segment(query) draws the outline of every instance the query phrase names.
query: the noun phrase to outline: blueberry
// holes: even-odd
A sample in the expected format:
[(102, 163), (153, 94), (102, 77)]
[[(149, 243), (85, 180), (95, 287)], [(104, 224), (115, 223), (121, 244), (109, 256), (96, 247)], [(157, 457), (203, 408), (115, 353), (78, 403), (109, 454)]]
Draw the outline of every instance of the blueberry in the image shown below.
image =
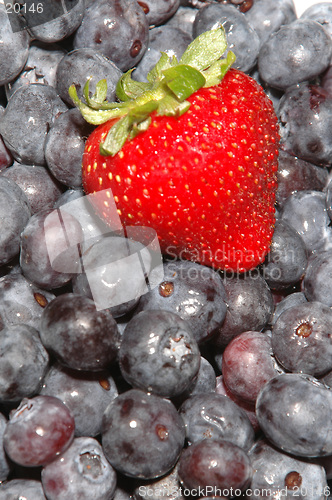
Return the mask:
[(306, 303), (307, 301), (305, 294), (302, 292), (295, 292), (288, 295), (287, 295), (276, 305), (271, 322), (272, 327), (273, 327), (279, 316), (286, 310), (294, 306), (295, 306)]
[(134, 387), (166, 397), (173, 397), (185, 391), (198, 373), (200, 362), (200, 353), (192, 332), (188, 324), (177, 315), (169, 311), (155, 310), (147, 310), (134, 315), (127, 325), (123, 333), (119, 353), (119, 363), (124, 378)]
[(0, 176), (0, 218), (1, 222), (0, 245), (0, 265), (9, 263), (19, 252), (21, 232), (24, 230), (31, 216), (31, 211), (27, 197), (17, 184), (12, 180)]
[(49, 361), (48, 353), (42, 344), (37, 330), (30, 326), (22, 324), (20, 325), (13, 325), (3, 328), (0, 332), (0, 351), (2, 355), (0, 359), (0, 401), (4, 402), (15, 401), (19, 401), (23, 398), (33, 396), (39, 392), (42, 380), (46, 372)]
[(113, 62), (123, 71), (125, 71), (135, 66), (142, 57), (147, 47), (149, 36), (149, 26), (147, 18), (141, 6), (134, 0), (116, 0), (111, 2), (108, 0), (97, 0), (86, 9), (82, 23), (76, 32), (74, 40), (74, 48), (92, 48), (99, 51)]
[(44, 379), (40, 394), (52, 396), (59, 398), (69, 409), (75, 420), (75, 436), (89, 436), (94, 437), (100, 434), (102, 417), (103, 413), (108, 405), (118, 394), (118, 392), (113, 379), (109, 372), (79, 372), (65, 368), (56, 362), (49, 370)]
[(17, 77), (24, 67), (28, 57), (30, 40), (29, 34), (25, 30), (17, 32), (13, 32), (6, 9), (5, 4), (1, 3), (0, 6), (0, 79), (0, 86), (10, 82)]
[(303, 278), (307, 264), (307, 251), (303, 240), (296, 230), (284, 220), (278, 220), (275, 225), (270, 251), (263, 266), (263, 275), (270, 288), (276, 290), (281, 290), (297, 283)]
[(147, 48), (140, 62), (137, 64), (133, 74), (134, 79), (141, 81), (146, 81), (148, 72), (152, 69), (159, 60), (161, 52), (165, 52), (170, 57), (174, 56), (178, 59), (180, 59), (185, 50), (192, 41), (192, 36), (186, 32), (182, 31), (182, 29), (173, 27), (166, 24), (150, 29), (149, 34), (149, 39)]
[(11, 459), (15, 462), (26, 467), (45, 465), (54, 459), (69, 446), (73, 439), (74, 435), (74, 419), (64, 404), (57, 398), (49, 396), (36, 396), (30, 399), (24, 398), (21, 402), (17, 409), (12, 411), (4, 433), (4, 444), (5, 450)]
[(254, 0), (251, 7), (245, 14), (249, 23), (254, 29), (258, 35), (260, 40), (260, 45), (262, 48), (272, 34), (280, 29), (282, 25), (286, 25), (296, 20), (295, 6), (293, 0)]
[(178, 9), (180, 4), (180, 0), (139, 0), (138, 3), (142, 8), (147, 18), (149, 25), (153, 27), (157, 25), (164, 24), (172, 15), (176, 13)]
[(213, 367), (209, 361), (201, 355), (200, 367), (197, 376), (189, 386), (189, 387), (185, 393), (186, 397), (192, 396), (197, 394), (215, 392), (216, 386), (216, 375)]
[[(77, 220), (69, 214), (62, 213), (60, 221), (58, 211), (48, 210), (44, 210), (31, 217), (27, 225), (21, 235), (21, 242), (20, 263), (24, 276), (38, 286), (48, 289), (58, 288), (69, 282), (73, 275), (65, 271), (70, 270), (74, 273), (78, 264), (79, 255), (75, 243), (82, 241), (82, 231), (81, 226)], [(54, 263), (57, 257), (61, 260), (57, 267)], [(65, 220), (65, 228), (67, 232), (65, 233), (62, 225)], [(68, 233), (73, 240), (68, 242)], [(63, 272), (57, 271), (58, 268), (66, 270)], [(53, 250), (55, 252), (55, 256), (51, 254)], [(52, 262), (49, 257), (52, 255)], [(74, 244), (69, 246), (71, 242)]]
[(50, 302), (43, 312), (40, 327), (40, 336), (45, 347), (52, 352), (63, 365), (77, 370), (96, 371), (106, 369), (114, 360), (118, 351), (118, 335), (117, 324), (108, 310), (97, 310), (94, 302), (86, 297), (70, 293), (60, 295)]
[(318, 302), (308, 302), (287, 309), (279, 316), (274, 325), (272, 333), (272, 343), (273, 351), (277, 359), (288, 371), (305, 373), (318, 377), (332, 369), (332, 347), (330, 339), (330, 334), (332, 327), (332, 313), (330, 308)]
[(163, 269), (164, 278), (162, 282), (148, 293), (142, 296), (138, 307), (138, 311), (156, 309), (160, 309), (168, 310), (175, 313), (188, 322), (197, 342), (201, 343), (214, 335), (222, 324), (224, 320), (226, 312), (226, 307), (225, 302), (226, 298), (223, 284), (217, 272), (205, 266), (187, 261), (165, 262)]
[(49, 85), (37, 84), (29, 84), (31, 85), (21, 87), (12, 95), (0, 120), (0, 132), (5, 143), (15, 159), (21, 163), (41, 166), (45, 164), (44, 146), (47, 133), (49, 129), (56, 117), (67, 109), (67, 108), (57, 94), (55, 89)]
[(15, 162), (14, 165), (7, 169), (2, 174), (3, 176), (16, 182), (25, 194), (28, 200), (31, 210), (31, 215), (43, 210), (51, 208), (62, 193), (62, 189), (59, 184), (49, 171), (49, 170), (44, 167), (39, 166), (23, 165)]
[(332, 114), (332, 97), (320, 86), (306, 82), (302, 82), (287, 89), (285, 93), (280, 100), (278, 111), (279, 126), (282, 148), (294, 155), (306, 161), (321, 166), (329, 166), (332, 160), (332, 141), (330, 132), (332, 124), (331, 118)]
[(95, 85), (100, 80), (106, 78), (107, 82), (107, 100), (112, 103), (116, 98), (115, 89), (117, 83), (122, 74), (121, 70), (109, 59), (96, 49), (90, 48), (79, 48), (68, 53), (62, 58), (57, 67), (56, 74), (56, 90), (64, 102), (69, 106), (74, 106), (68, 92), (69, 87), (73, 84), (75, 84), (78, 96), (82, 101), (83, 97), (83, 88), (87, 80), (90, 79), (90, 84), (89, 88), (92, 95), (95, 91)]
[(19, 272), (15, 272), (4, 276), (0, 279), (0, 321), (4, 326), (8, 326), (18, 324), (23, 324), (31, 326), (39, 331), (40, 325), (40, 319), (43, 310), (49, 302), (55, 298), (54, 294), (48, 291), (42, 290), (29, 281)]
[(26, 500), (47, 500), (44, 494), (44, 491), (41, 483), (39, 480), (31, 479), (11, 479), (11, 480), (0, 485), (0, 495), (4, 494), (4, 500), (16, 500), (20, 498), (24, 498)]
[(271, 86), (284, 90), (303, 81), (311, 80), (321, 74), (329, 65), (331, 59), (332, 49), (332, 39), (320, 24), (312, 20), (306, 20), (302, 19), (283, 26), (276, 32), (271, 35), (259, 52), (258, 65), (261, 78)]
[[(134, 497), (138, 500), (146, 500), (147, 494), (150, 500), (183, 500), (184, 498), (181, 491), (181, 487), (178, 476), (178, 468), (176, 465), (171, 471), (161, 478), (156, 479), (152, 481), (145, 482), (135, 487), (134, 493)], [(122, 500), (128, 500), (127, 498)]]
[(192, 38), (193, 32), (193, 25), (197, 11), (197, 10), (192, 7), (188, 6), (180, 5), (180, 6), (172, 17), (167, 21), (167, 25), (181, 30), (187, 32)]
[(323, 191), (327, 183), (328, 175), (327, 169), (320, 167), (289, 154), (281, 149), (278, 158), (279, 166), (277, 174), (278, 183), (278, 187), (276, 195), (276, 201), (279, 208), (282, 208), (286, 200), (293, 192), (298, 191), (312, 190)]
[(332, 38), (332, 6), (330, 2), (318, 2), (308, 7), (301, 15), (301, 19), (310, 19), (315, 21), (321, 24)]
[(234, 444), (227, 441), (214, 439), (208, 439), (196, 443), (185, 449), (180, 458), (178, 474), (181, 481), (186, 488), (196, 491), (199, 488), (203, 489), (209, 487), (215, 488), (223, 491), (226, 496), (234, 497), (234, 492), (238, 497), (249, 483), (252, 475), (252, 470), (248, 456), (246, 452)]
[(303, 291), (306, 297), (310, 301), (318, 301), (330, 307), (332, 306), (331, 284), (332, 274), (331, 261), (332, 253), (332, 249), (324, 251), (320, 251), (312, 255), (309, 259), (307, 268), (303, 283)]
[(222, 26), (225, 30), (228, 44), (228, 49), (233, 51), (236, 56), (236, 60), (234, 64), (236, 68), (246, 72), (253, 68), (257, 60), (259, 51), (259, 39), (256, 33), (247, 20), (246, 16), (234, 7), (235, 6), (219, 3), (210, 3), (199, 10), (195, 18), (193, 29), (193, 34), (194, 38), (206, 31)]
[(225, 277), (223, 282), (225, 286), (226, 294), (227, 311), (225, 319), (216, 336), (213, 341), (218, 348), (223, 348), (237, 335), (245, 331), (260, 331), (267, 325), (273, 312), (273, 300), (271, 291), (266, 282), (257, 271), (250, 274), (231, 277)]
[(94, 128), (88, 124), (77, 109), (70, 109), (58, 117), (54, 122), (47, 135), (45, 145), (45, 157), (48, 168), (57, 180), (66, 186), (79, 188), (82, 184), (82, 157), (85, 145), (85, 141)]
[[(328, 491), (325, 472), (322, 466), (313, 463), (307, 462), (291, 456), (278, 450), (270, 445), (266, 439), (259, 439), (249, 452), (250, 461), (253, 468), (253, 474), (250, 489), (257, 492), (269, 491), (273, 498), (279, 495), (282, 491), (287, 493), (287, 497), (296, 497), (298, 492), (301, 492), (302, 498), (317, 500), (323, 499), (327, 495), (323, 494)], [(254, 495), (255, 500), (263, 496)]]
[(109, 405), (104, 413), (102, 431), (102, 444), (106, 457), (115, 469), (127, 476), (145, 479), (153, 479), (167, 473), (176, 463), (183, 447), (185, 438), (184, 424), (175, 407), (170, 401), (155, 395), (145, 393), (136, 389), (132, 389), (121, 394)]
[(30, 46), (27, 60), (25, 66), (17, 78), (6, 85), (6, 95), (8, 100), (14, 92), (16, 90), (21, 86), (33, 83), (37, 83), (49, 85), (55, 87), (56, 79), (56, 73), (57, 67), (60, 61), (67, 52), (58, 45), (45, 45), (41, 43), (36, 43)]
[[(7, 418), (1, 412), (0, 414), (0, 480), (1, 482), (5, 481), (8, 477), (12, 469), (12, 464), (11, 464), (9, 459), (5, 452), (3, 445), (3, 436), (6, 428), (7, 422)], [(0, 487), (0, 497), (1, 495), (1, 485)]]
[(115, 491), (117, 478), (116, 473), (105, 457), (101, 446), (97, 440), (91, 437), (80, 437), (74, 439), (69, 448), (67, 449), (54, 460), (50, 463), (43, 467), (41, 476), (43, 488), (48, 500), (70, 500), (75, 498), (83, 500), (89, 500), (92, 498), (95, 500), (108, 500), (113, 497)]
[(330, 455), (332, 451), (332, 427), (331, 423), (332, 391), (313, 377), (296, 373), (280, 374), (265, 384), (257, 398), (256, 411), (260, 425), (266, 437), (278, 448), (294, 455), (304, 457), (312, 457)]
[(330, 220), (327, 212), (325, 200), (325, 194), (321, 192), (309, 190), (296, 192), (289, 196), (285, 203), (281, 214), (281, 218), (294, 228), (298, 232), (302, 238), (306, 248), (309, 253), (319, 251), (329, 247), (331, 239), (331, 234)]
[(252, 446), (254, 439), (254, 431), (246, 413), (227, 397), (216, 393), (205, 393), (191, 396), (182, 404), (179, 411), (184, 421), (186, 430), (186, 435), (187, 439), (190, 444), (198, 442), (203, 439), (223, 439), (229, 441), (246, 450)]
[(244, 332), (232, 340), (228, 345), (225, 350), (222, 357), (222, 372), (224, 381), (228, 388), (235, 396), (252, 404), (255, 404), (258, 393), (267, 381), (279, 374), (281, 371), (276, 362), (272, 352), (271, 338), (266, 334), (259, 332)]

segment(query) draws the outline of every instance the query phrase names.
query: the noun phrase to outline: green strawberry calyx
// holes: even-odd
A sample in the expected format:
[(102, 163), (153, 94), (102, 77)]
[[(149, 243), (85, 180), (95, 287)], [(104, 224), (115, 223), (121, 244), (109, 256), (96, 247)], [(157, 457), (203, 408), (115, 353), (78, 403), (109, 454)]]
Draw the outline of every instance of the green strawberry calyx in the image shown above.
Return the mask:
[(69, 87), (69, 95), (82, 114), (86, 121), (94, 125), (100, 125), (112, 119), (118, 119), (110, 129), (104, 141), (100, 145), (100, 153), (106, 156), (113, 156), (121, 150), (126, 140), (134, 137), (139, 133), (148, 129), (151, 122), (151, 113), (155, 111), (158, 115), (173, 116), (180, 116), (190, 108), (190, 102), (186, 100), (196, 91), (203, 87), (211, 87), (219, 84), (235, 60), (235, 54), (229, 50), (225, 58), (221, 58), (227, 48), (227, 42), (224, 28), (220, 27), (203, 33), (196, 38), (186, 49), (179, 61), (174, 57), (170, 57), (162, 51), (160, 59), (147, 76), (147, 82), (139, 82), (132, 79), (132, 69), (123, 74), (116, 87), (116, 95), (120, 102), (110, 102), (106, 101), (107, 89), (107, 83), (105, 78), (97, 83), (95, 93), (90, 97), (89, 86), (91, 78), (87, 80), (83, 90), (83, 94), (86, 102), (82, 102), (78, 97), (75, 85)]

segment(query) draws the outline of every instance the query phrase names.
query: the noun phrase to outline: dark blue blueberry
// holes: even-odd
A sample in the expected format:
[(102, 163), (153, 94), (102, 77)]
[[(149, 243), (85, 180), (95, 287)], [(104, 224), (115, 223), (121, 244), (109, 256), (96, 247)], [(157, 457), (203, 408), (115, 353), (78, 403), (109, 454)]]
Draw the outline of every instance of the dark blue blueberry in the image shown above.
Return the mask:
[(56, 73), (56, 88), (58, 93), (64, 102), (70, 106), (74, 105), (68, 93), (69, 87), (74, 83), (79, 98), (83, 100), (83, 88), (88, 79), (90, 79), (90, 85), (89, 87), (91, 95), (95, 92), (95, 85), (102, 79), (107, 79), (107, 101), (112, 102), (116, 99), (115, 91), (116, 85), (122, 74), (121, 70), (109, 59), (96, 49), (90, 48), (81, 48), (76, 50), (72, 50), (62, 58), (58, 65)]
[(20, 241), (20, 236), (27, 224), (31, 215), (31, 211), (27, 197), (18, 185), (12, 180), (0, 176), (0, 218), (1, 222), (0, 241), (0, 266), (8, 263), (19, 253)]
[(102, 417), (103, 413), (108, 405), (118, 394), (114, 381), (109, 372), (101, 372), (97, 373), (89, 372), (79, 372), (67, 369), (57, 363), (50, 368), (44, 379), (40, 394), (53, 396), (59, 398), (70, 410), (75, 420), (75, 436), (89, 436), (94, 437), (100, 434)]
[(24, 68), (17, 78), (6, 85), (6, 96), (9, 99), (13, 92), (21, 86), (33, 83), (37, 83), (49, 85), (55, 87), (56, 81), (56, 73), (57, 67), (60, 61), (67, 52), (58, 45), (56, 45), (36, 43), (30, 46), (29, 51), (28, 58)]
[(285, 492), (285, 497), (288, 498), (296, 497), (298, 494), (307, 499), (318, 500), (325, 497), (328, 491), (325, 472), (322, 466), (302, 460), (296, 458), (282, 452), (273, 447), (264, 439), (259, 439), (249, 452), (249, 456), (253, 470), (253, 474), (250, 486), (251, 491), (263, 492), (259, 495), (252, 495), (257, 500), (264, 497), (263, 491), (269, 491), (272, 498), (277, 498), (281, 492)]
[(318, 302), (308, 302), (287, 309), (279, 316), (274, 325), (272, 333), (272, 345), (274, 354), (278, 360), (288, 371), (305, 373), (318, 377), (323, 375), (332, 369), (332, 346), (331, 342), (332, 318), (332, 312), (330, 308)]
[(45, 145), (45, 157), (48, 168), (56, 179), (63, 184), (72, 188), (80, 188), (82, 184), (82, 157), (84, 150), (86, 138), (89, 136), (93, 129), (83, 118), (80, 112), (75, 108), (62, 113), (54, 122), (47, 135)]
[(74, 419), (65, 405), (57, 398), (49, 396), (42, 396), (38, 395), (33, 398), (24, 398), (18, 407), (10, 413), (10, 418), (6, 426), (4, 437), (4, 444), (5, 450), (9, 457), (16, 463), (25, 467), (35, 467), (47, 464), (54, 459), (67, 448), (69, 447), (74, 437)]
[(47, 370), (49, 361), (49, 357), (47, 352), (42, 344), (37, 330), (30, 326), (22, 324), (18, 324), (3, 328), (0, 332), (0, 351), (2, 354), (0, 360), (0, 401), (4, 402), (15, 401), (19, 401), (23, 398), (33, 396), (40, 391), (42, 380)]
[(280, 150), (278, 160), (279, 166), (277, 174), (278, 183), (278, 187), (276, 195), (276, 201), (279, 208), (282, 208), (286, 200), (293, 192), (297, 191), (312, 190), (323, 191), (327, 183), (328, 177), (328, 170), (320, 167), (289, 154), (286, 151)]
[(72, 189), (68, 188), (70, 189), (65, 190), (59, 197), (55, 203), (54, 206), (55, 209), (59, 208), (66, 204), (70, 202), (81, 198), (84, 197), (84, 192), (82, 188)]
[(37, 84), (31, 84), (29, 85), (20, 87), (11, 97), (3, 114), (0, 121), (0, 132), (5, 143), (15, 159), (19, 162), (31, 165), (45, 165), (44, 145), (47, 133), (57, 116), (67, 110), (67, 108), (58, 95), (55, 89), (49, 85)]
[(31, 479), (11, 479), (11, 480), (0, 485), (0, 495), (5, 495), (3, 500), (16, 500), (22, 498), (25, 500), (47, 500), (44, 494), (44, 491), (41, 483), (39, 480)]
[(189, 386), (198, 373), (200, 362), (200, 352), (190, 327), (188, 323), (172, 312), (160, 310), (145, 310), (133, 316), (127, 325), (122, 335), (119, 353), (119, 362), (122, 374), (126, 381), (134, 387), (166, 397), (174, 397), (185, 391)]
[(330, 181), (327, 185), (325, 192), (326, 194), (326, 206), (328, 214), (331, 220), (332, 220), (332, 181)]
[(332, 126), (332, 97), (321, 87), (316, 85), (303, 82), (288, 88), (280, 100), (278, 111), (279, 123), (279, 128), (282, 147), (291, 154), (296, 156), (306, 161), (322, 166), (329, 166), (332, 161), (332, 140), (330, 131)]
[(216, 375), (213, 367), (209, 361), (205, 357), (201, 356), (200, 367), (197, 376), (190, 385), (188, 389), (185, 393), (187, 397), (192, 396), (203, 393), (215, 392), (216, 386)]
[(302, 292), (293, 292), (295, 293), (291, 293), (285, 297), (276, 305), (271, 322), (272, 327), (275, 323), (280, 315), (286, 310), (291, 307), (306, 303), (308, 301), (307, 300), (304, 293)]
[(16, 182), (25, 194), (28, 200), (31, 210), (32, 215), (43, 210), (51, 208), (62, 193), (63, 191), (59, 184), (46, 167), (27, 165), (23, 165), (15, 162), (14, 165), (6, 169), (2, 174), (3, 176)]
[(160, 309), (168, 310), (175, 313), (188, 322), (196, 340), (199, 343), (209, 338), (214, 335), (223, 322), (226, 314), (225, 291), (222, 281), (217, 273), (213, 270), (205, 266), (195, 263), (187, 261), (175, 261), (164, 263), (164, 277), (162, 282), (148, 293), (141, 297), (140, 302), (138, 307), (138, 311)]
[(149, 39), (147, 49), (139, 63), (138, 63), (132, 77), (139, 81), (146, 81), (148, 72), (152, 69), (159, 60), (161, 52), (165, 52), (169, 57), (175, 56), (179, 60), (188, 46), (192, 41), (192, 36), (180, 28), (171, 27), (166, 24), (149, 30)]
[(5, 4), (1, 2), (0, 7), (0, 82), (0, 86), (8, 83), (15, 79), (23, 69), (28, 57), (30, 38), (29, 34), (25, 31), (16, 32), (14, 33), (7, 14)]
[(332, 40), (330, 36), (319, 23), (308, 19), (306, 20), (302, 19), (283, 26), (277, 32), (273, 33), (262, 47), (259, 53), (258, 64), (260, 75), (263, 80), (270, 85), (276, 88), (284, 90), (303, 81), (311, 80), (321, 74), (326, 70), (330, 63), (332, 51)]
[(256, 406), (256, 413), (261, 427), (266, 437), (277, 447), (296, 456), (309, 457), (332, 455), (332, 424), (331, 420), (332, 402), (332, 391), (313, 377), (296, 373), (280, 374), (268, 382), (262, 389), (257, 399)]
[[(77, 220), (69, 214), (62, 213), (61, 222), (57, 211), (49, 210), (44, 210), (32, 216), (21, 235), (21, 242), (20, 263), (23, 273), (28, 280), (32, 281), (36, 285), (48, 289), (58, 288), (68, 283), (72, 277), (75, 271), (79, 257), (75, 243), (82, 241), (82, 231), (81, 226)], [(56, 257), (60, 258), (60, 264), (55, 267)], [(68, 233), (72, 239), (73, 246), (68, 241)], [(66, 232), (65, 234), (62, 224), (65, 220), (65, 226)], [(63, 272), (57, 271), (59, 268), (64, 270)], [(55, 255), (51, 254), (55, 251)]]
[(164, 24), (178, 9), (180, 4), (180, 0), (138, 0), (138, 4), (140, 5), (144, 12), (147, 18), (149, 25), (153, 27), (157, 25)]
[(116, 486), (117, 480), (116, 472), (110, 464), (105, 456), (101, 446), (97, 440), (91, 437), (79, 437), (74, 439), (70, 447), (49, 464), (43, 467), (41, 477), (43, 488), (46, 495), (49, 500), (68, 500), (72, 499), (89, 500), (108, 500), (113, 498)]
[(245, 451), (231, 442), (218, 439), (205, 439), (190, 446), (183, 451), (179, 461), (178, 472), (180, 480), (186, 488), (196, 491), (200, 488), (212, 487), (226, 492), (226, 490), (231, 491), (227, 496), (233, 497), (235, 491), (239, 497), (239, 491), (244, 489), (249, 485), (252, 474), (252, 469), (248, 455)]
[(332, 231), (330, 225), (330, 219), (327, 212), (324, 192), (311, 191), (302, 191), (296, 192), (289, 196), (284, 205), (281, 215), (281, 219), (285, 221), (297, 231), (302, 238), (308, 252), (314, 252), (321, 251), (329, 247), (331, 241)]
[(205, 394), (200, 394), (189, 397), (181, 406), (179, 411), (184, 421), (186, 430), (186, 436), (189, 443), (192, 444), (204, 439), (223, 439), (229, 441), (246, 450), (251, 447), (254, 441), (254, 431), (249, 419), (244, 411), (238, 407), (235, 403), (225, 396), (215, 393), (207, 393)]
[[(180, 486), (181, 487), (178, 476), (178, 468), (176, 465), (171, 471), (161, 478), (147, 482), (146, 480), (134, 488), (134, 497), (138, 500), (146, 500), (147, 496), (151, 500), (167, 500), (165, 499), (183, 500), (184, 498), (181, 492)], [(118, 500), (130, 500), (127, 498), (123, 499)]]
[(193, 29), (193, 34), (194, 38), (206, 31), (222, 26), (224, 27), (228, 44), (228, 50), (232, 50), (236, 56), (236, 60), (234, 64), (236, 68), (246, 72), (253, 68), (257, 60), (259, 51), (259, 37), (247, 20), (246, 16), (232, 5), (217, 3), (210, 3), (199, 10), (195, 18)]
[(49, 302), (55, 298), (55, 295), (50, 292), (41, 289), (29, 281), (19, 272), (13, 272), (0, 278), (0, 323), (4, 326), (8, 326), (18, 324), (23, 324), (31, 326), (38, 330), (40, 327), (40, 319), (43, 310)]
[[(13, 158), (10, 152), (6, 146), (5, 145), (3, 140), (1, 136), (0, 137), (0, 172), (2, 173), (8, 167), (13, 164)], [(0, 119), (1, 121), (1, 117), (0, 115)]]
[(222, 371), (223, 379), (229, 390), (238, 398), (246, 401), (252, 404), (255, 404), (258, 393), (265, 383), (272, 378), (278, 375), (281, 371), (277, 364), (272, 352), (271, 338), (265, 333), (249, 331), (251, 332), (244, 332), (236, 337), (229, 343), (224, 352), (222, 358)]
[(188, 6), (180, 5), (175, 14), (167, 21), (167, 25), (186, 32), (192, 37), (193, 33), (193, 25), (197, 11), (195, 8)]
[(237, 335), (248, 330), (257, 331), (261, 331), (269, 322), (273, 312), (273, 300), (271, 291), (266, 282), (256, 270), (252, 273), (235, 277), (225, 277), (223, 282), (225, 287), (226, 293), (227, 313), (224, 321), (213, 341), (218, 348), (223, 348)]
[(332, 38), (332, 7), (331, 2), (317, 2), (307, 8), (301, 15), (301, 19), (310, 19), (315, 21), (321, 24)]
[[(28, 20), (29, 31), (34, 39), (47, 43), (54, 43), (65, 39), (75, 32), (82, 22), (85, 10), (85, 0), (65, 0), (65, 2), (61, 2), (61, 6), (65, 6), (65, 8), (61, 8), (57, 2), (48, 3), (44, 5), (42, 14), (36, 12), (30, 22)], [(53, 15), (50, 9), (56, 7)]]
[(296, 230), (284, 220), (278, 220), (275, 225), (270, 251), (262, 268), (264, 277), (271, 289), (280, 290), (288, 287), (297, 283), (303, 278), (307, 264), (307, 251), (303, 240)]
[(310, 301), (318, 301), (330, 307), (332, 306), (332, 294), (331, 290), (332, 276), (332, 249), (316, 252), (309, 259), (308, 264), (303, 282), (303, 291), (306, 297)]
[(86, 9), (82, 23), (76, 32), (74, 40), (74, 48), (92, 48), (99, 51), (113, 62), (123, 71), (125, 71), (135, 66), (142, 57), (147, 47), (149, 36), (149, 24), (146, 16), (140, 5), (134, 0), (97, 0)]
[(117, 354), (119, 337), (116, 323), (109, 310), (97, 310), (94, 302), (89, 298), (75, 294), (67, 293), (60, 295), (50, 302), (43, 312), (41, 320), (40, 331), (41, 340), (46, 348), (53, 353), (62, 364), (72, 369), (90, 371), (98, 371), (106, 369), (114, 360)]
[(262, 47), (273, 33), (278, 31), (282, 25), (286, 25), (296, 20), (295, 6), (293, 0), (254, 0), (251, 7), (245, 14), (250, 25), (251, 25), (258, 35), (260, 40), (260, 46)]
[[(3, 445), (3, 437), (7, 423), (7, 418), (1, 412), (0, 415), (0, 480), (1, 482), (6, 481), (12, 469), (12, 464), (11, 464), (9, 459), (5, 452)], [(1, 496), (1, 485), (0, 487), (0, 498)]]
[(171, 402), (158, 396), (145, 393), (136, 389), (132, 389), (121, 394), (108, 406), (104, 414), (102, 432), (102, 444), (106, 457), (115, 469), (128, 476), (145, 479), (152, 479), (166, 474), (175, 464), (178, 459), (183, 447), (185, 438), (185, 431), (182, 419)]

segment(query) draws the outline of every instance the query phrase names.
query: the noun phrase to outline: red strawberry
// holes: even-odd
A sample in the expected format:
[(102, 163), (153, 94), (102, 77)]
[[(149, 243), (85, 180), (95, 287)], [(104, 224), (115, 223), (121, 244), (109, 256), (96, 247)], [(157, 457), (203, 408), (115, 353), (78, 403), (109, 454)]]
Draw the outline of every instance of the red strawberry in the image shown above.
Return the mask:
[[(96, 128), (87, 141), (83, 159), (83, 181), (85, 192), (90, 193), (104, 190), (105, 196), (98, 204), (98, 209), (107, 222), (111, 216), (108, 199), (113, 195), (123, 226), (140, 225), (154, 228), (158, 235), (162, 251), (166, 254), (192, 260), (218, 268), (242, 272), (251, 269), (263, 261), (269, 249), (273, 233), (277, 162), (279, 137), (277, 127), (277, 121), (272, 104), (260, 86), (249, 76), (239, 71), (230, 69), (217, 85), (198, 88), (188, 98), (186, 94), (181, 103), (190, 103), (190, 108), (179, 116), (179, 112), (173, 116), (159, 115), (159, 109), (144, 115), (140, 122), (143, 130), (127, 140), (122, 137), (120, 147), (109, 141), (108, 132), (117, 140), (119, 134), (116, 130), (118, 118), (110, 120)], [(167, 72), (163, 73), (169, 81), (176, 83), (176, 78)], [(111, 156), (105, 156), (105, 146), (111, 145)]]

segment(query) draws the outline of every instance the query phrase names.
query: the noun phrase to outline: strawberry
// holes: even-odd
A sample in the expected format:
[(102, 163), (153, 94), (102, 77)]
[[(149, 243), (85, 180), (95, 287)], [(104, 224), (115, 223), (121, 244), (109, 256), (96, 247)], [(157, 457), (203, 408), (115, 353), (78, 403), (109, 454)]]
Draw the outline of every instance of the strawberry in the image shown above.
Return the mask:
[(93, 97), (89, 96), (88, 83), (85, 88), (86, 105), (78, 100), (74, 87), (70, 88), (70, 95), (88, 121), (99, 125), (87, 140), (83, 157), (83, 185), (87, 194), (103, 191), (105, 196), (96, 198), (97, 210), (111, 226), (110, 197), (114, 198), (123, 226), (146, 226), (156, 229), (163, 253), (172, 257), (189, 259), (216, 268), (243, 273), (263, 262), (269, 250), (275, 222), (274, 211), (278, 149), (279, 139), (276, 116), (271, 102), (262, 89), (250, 76), (230, 67), (235, 56), (229, 51), (226, 59), (220, 59), (226, 48), (224, 32), (221, 28), (203, 34), (191, 44), (179, 62), (163, 54), (160, 61), (148, 76), (148, 83), (133, 82), (130, 71), (121, 78), (117, 90), (121, 103), (106, 103), (104, 82), (100, 82)]

